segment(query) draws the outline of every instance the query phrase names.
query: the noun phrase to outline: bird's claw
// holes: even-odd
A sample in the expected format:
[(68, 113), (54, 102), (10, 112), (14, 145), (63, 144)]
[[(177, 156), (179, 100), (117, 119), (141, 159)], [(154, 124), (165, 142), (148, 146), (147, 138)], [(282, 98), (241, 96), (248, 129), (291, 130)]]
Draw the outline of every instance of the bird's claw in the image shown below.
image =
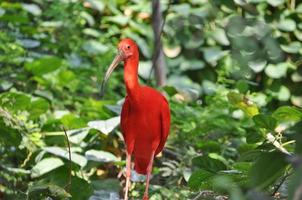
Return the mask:
[(144, 195), (143, 200), (149, 200), (148, 196)]

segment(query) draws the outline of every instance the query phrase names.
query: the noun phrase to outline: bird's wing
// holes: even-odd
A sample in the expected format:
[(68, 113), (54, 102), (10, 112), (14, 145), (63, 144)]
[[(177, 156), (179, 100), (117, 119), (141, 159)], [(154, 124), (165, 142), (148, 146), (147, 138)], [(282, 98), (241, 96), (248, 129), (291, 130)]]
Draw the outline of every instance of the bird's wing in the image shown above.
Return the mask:
[(125, 143), (126, 141), (126, 137), (127, 133), (126, 135), (127, 129), (127, 122), (126, 122), (128, 118), (130, 107), (130, 103), (128, 97), (126, 97), (124, 103), (122, 107), (121, 116), (121, 128)]
[(162, 104), (160, 116), (161, 124), (161, 139), (158, 148), (156, 150), (155, 155), (156, 155), (161, 152), (166, 142), (170, 129), (170, 111), (169, 104), (165, 97), (163, 97), (164, 100)]

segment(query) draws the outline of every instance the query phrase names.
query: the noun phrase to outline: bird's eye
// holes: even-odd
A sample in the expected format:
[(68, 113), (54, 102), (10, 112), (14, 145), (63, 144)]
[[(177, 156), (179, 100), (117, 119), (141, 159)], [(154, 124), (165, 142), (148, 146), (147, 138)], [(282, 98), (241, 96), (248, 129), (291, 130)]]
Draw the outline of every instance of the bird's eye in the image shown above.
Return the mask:
[(130, 49), (130, 46), (128, 44), (127, 49)]

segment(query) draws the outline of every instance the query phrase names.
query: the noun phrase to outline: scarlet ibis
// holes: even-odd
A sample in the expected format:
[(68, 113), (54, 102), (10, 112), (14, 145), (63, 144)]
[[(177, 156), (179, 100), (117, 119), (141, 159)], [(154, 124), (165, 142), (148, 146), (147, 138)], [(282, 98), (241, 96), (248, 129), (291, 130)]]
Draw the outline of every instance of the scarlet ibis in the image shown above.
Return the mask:
[(137, 173), (146, 175), (146, 185), (143, 199), (148, 200), (148, 192), (150, 177), (152, 171), (153, 161), (154, 157), (162, 151), (168, 137), (170, 126), (170, 111), (168, 102), (162, 94), (156, 90), (150, 87), (140, 85), (138, 79), (139, 50), (135, 42), (130, 39), (122, 39), (118, 45), (118, 53), (107, 70), (102, 85), (101, 93), (104, 93), (104, 87), (111, 74), (120, 62), (124, 61), (124, 80), (126, 87), (127, 96), (122, 107), (121, 118), (121, 127), (126, 148), (126, 182), (124, 199), (128, 200), (128, 192), (130, 183), (131, 169), (131, 158), (134, 157), (134, 168)]

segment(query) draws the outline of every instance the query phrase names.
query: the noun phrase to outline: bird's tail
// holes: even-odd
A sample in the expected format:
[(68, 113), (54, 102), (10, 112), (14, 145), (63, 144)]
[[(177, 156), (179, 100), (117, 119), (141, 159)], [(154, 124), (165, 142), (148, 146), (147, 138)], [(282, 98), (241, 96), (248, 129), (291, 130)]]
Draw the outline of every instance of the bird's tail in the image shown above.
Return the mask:
[(135, 162), (134, 168), (137, 173), (145, 175), (147, 174), (147, 170), (148, 166), (150, 160), (149, 159), (137, 157), (136, 159), (135, 157), (134, 164)]

